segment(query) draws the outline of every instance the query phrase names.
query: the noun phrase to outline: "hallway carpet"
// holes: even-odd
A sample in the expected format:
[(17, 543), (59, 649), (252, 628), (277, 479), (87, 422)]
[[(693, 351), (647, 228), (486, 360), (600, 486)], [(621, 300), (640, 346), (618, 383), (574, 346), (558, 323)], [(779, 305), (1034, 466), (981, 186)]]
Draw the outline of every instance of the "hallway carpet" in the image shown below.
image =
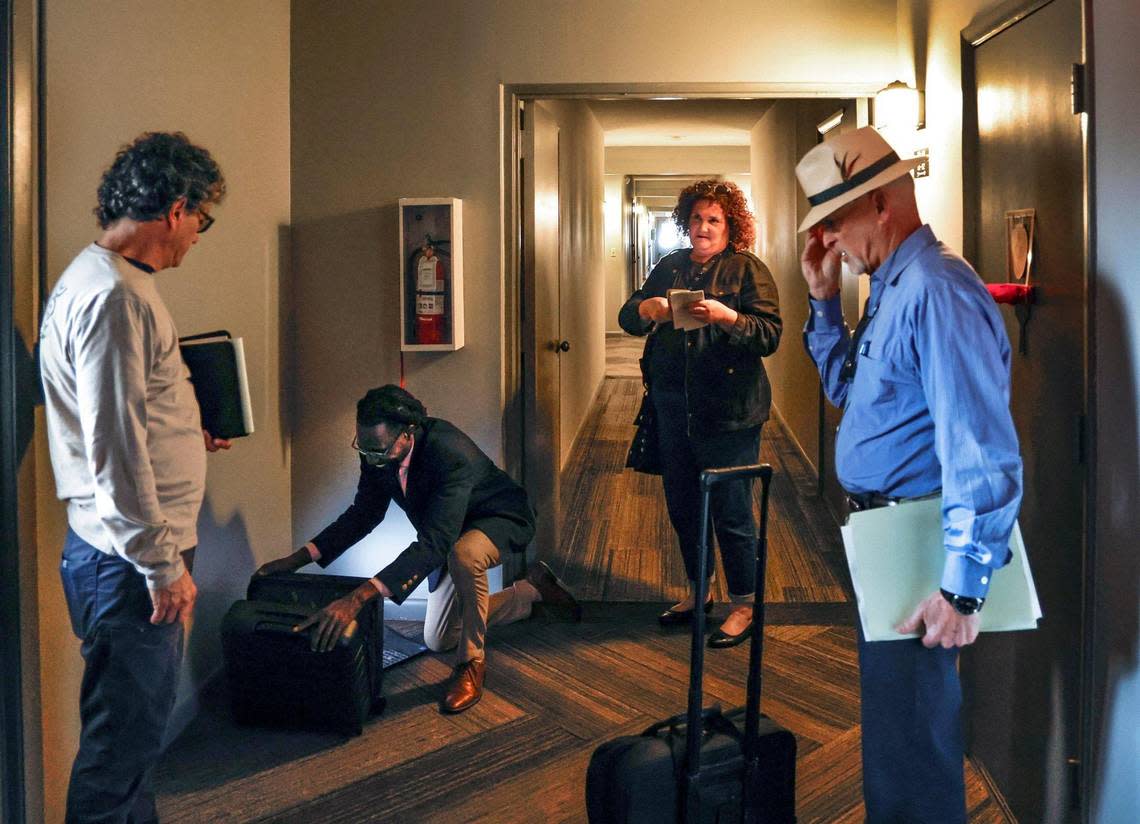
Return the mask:
[[(163, 822), (295, 822), (301, 824), (380, 822), (585, 822), (584, 775), (591, 752), (614, 735), (636, 733), (667, 714), (683, 711), (686, 699), (688, 636), (684, 631), (665, 631), (653, 619), (661, 604), (588, 604), (581, 625), (547, 621), (542, 616), (493, 631), (488, 653), (486, 693), (480, 704), (458, 716), (441, 715), (436, 706), (450, 665), (444, 656), (426, 655), (387, 671), (388, 704), (384, 715), (368, 723), (362, 736), (351, 739), (321, 733), (236, 727), (230, 720), (221, 693), (207, 695), (204, 709), (158, 766), (159, 807)], [(796, 734), (799, 747), (797, 805), (799, 822), (862, 822), (855, 642), (846, 608), (773, 604), (765, 645), (763, 710)], [(705, 703), (732, 707), (743, 702), (747, 646), (706, 654)], [(967, 764), (970, 819), (975, 824), (1005, 821), (977, 775)]]
[[(677, 601), (687, 593), (687, 582), (675, 536), (669, 523), (660, 478), (625, 470), (624, 463), (643, 389), (638, 379), (606, 379), (564, 471), (562, 486), (562, 540), (558, 552), (551, 555), (538, 551), (581, 599), (605, 601)], [(769, 556), (766, 596), (769, 603), (839, 603), (849, 601), (850, 585), (839, 530), (822, 501), (816, 495), (812, 471), (782, 425), (773, 418), (763, 429), (760, 459), (775, 469), (770, 505)], [(728, 601), (719, 554), (712, 592), (718, 601)], [(758, 520), (760, 488), (755, 486), (754, 501)]]

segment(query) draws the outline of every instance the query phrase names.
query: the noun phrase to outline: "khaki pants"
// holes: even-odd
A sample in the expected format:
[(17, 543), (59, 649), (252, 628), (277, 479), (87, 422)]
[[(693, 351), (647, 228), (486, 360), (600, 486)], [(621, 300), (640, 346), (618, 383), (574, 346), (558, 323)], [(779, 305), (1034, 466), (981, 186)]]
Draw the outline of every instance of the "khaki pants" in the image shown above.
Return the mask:
[(448, 558), (448, 571), (428, 598), (424, 632), (425, 643), (432, 651), (441, 652), (456, 647), (456, 663), (483, 659), (487, 626), (507, 624), (530, 616), (533, 603), (539, 598), (537, 590), (524, 579), (490, 596), (488, 590), (487, 570), (501, 563), (499, 550), (485, 534), (473, 528), (460, 536)]

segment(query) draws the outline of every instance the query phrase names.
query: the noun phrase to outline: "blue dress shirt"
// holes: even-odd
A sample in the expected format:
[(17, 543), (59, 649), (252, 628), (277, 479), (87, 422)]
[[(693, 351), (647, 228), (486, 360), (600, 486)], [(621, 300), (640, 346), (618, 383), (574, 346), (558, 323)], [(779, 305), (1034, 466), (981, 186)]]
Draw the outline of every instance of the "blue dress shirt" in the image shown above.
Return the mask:
[(844, 411), (836, 442), (836, 469), (842, 487), (853, 493), (877, 492), (891, 497), (914, 498), (942, 491), (946, 558), (940, 587), (955, 594), (980, 598), (986, 596), (993, 571), (1009, 562), (1008, 542), (1022, 497), (1022, 463), (1010, 410), (1010, 344), (997, 306), (970, 265), (937, 240), (929, 226), (922, 226), (901, 243), (872, 275), (868, 312), (872, 314), (859, 343), (856, 373), (851, 384), (840, 380), (840, 371), (851, 341), (838, 296), (824, 301), (810, 300), (810, 314), (804, 330), (805, 347), (817, 366), (828, 398)]

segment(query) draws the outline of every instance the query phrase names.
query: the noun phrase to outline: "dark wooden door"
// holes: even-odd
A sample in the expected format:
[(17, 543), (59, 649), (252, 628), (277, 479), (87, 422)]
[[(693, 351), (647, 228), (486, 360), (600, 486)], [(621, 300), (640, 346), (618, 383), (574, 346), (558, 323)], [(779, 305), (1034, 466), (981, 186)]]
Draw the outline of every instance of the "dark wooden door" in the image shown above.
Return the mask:
[(972, 67), (975, 89), (965, 88), (967, 102), (976, 102), (976, 125), (967, 108), (965, 146), (967, 235), (974, 240), (967, 252), (986, 281), (1003, 282), (1007, 280), (1008, 211), (1036, 209), (1031, 278), (1039, 293), (1025, 329), (1025, 351), (1018, 351), (1022, 333), (1012, 307), (1001, 307), (1012, 345), (1012, 408), (1024, 462), (1024, 493), (1020, 522), (1045, 615), (1037, 631), (986, 636), (963, 656), (969, 752), (988, 769), (1019, 821), (1045, 822), (1075, 820), (1076, 782), (1071, 761), (1080, 751), (1082, 596), (1087, 475), (1081, 440), (1086, 402), (1086, 301), (1084, 141), (1081, 116), (1074, 115), (1070, 89), (1073, 64), (1082, 60), (1082, 20), (1079, 0), (1056, 0), (974, 47), (963, 63), (968, 84)]

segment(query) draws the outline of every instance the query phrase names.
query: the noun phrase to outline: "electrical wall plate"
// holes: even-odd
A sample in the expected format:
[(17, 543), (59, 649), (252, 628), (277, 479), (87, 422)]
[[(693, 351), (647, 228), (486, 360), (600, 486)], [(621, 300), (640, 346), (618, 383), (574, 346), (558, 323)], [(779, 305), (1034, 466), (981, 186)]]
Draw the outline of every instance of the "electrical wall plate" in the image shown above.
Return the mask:
[(923, 158), (922, 162), (917, 165), (912, 171), (913, 176), (915, 179), (927, 177), (930, 173), (929, 168), (929, 148), (922, 148), (914, 150), (914, 156)]

